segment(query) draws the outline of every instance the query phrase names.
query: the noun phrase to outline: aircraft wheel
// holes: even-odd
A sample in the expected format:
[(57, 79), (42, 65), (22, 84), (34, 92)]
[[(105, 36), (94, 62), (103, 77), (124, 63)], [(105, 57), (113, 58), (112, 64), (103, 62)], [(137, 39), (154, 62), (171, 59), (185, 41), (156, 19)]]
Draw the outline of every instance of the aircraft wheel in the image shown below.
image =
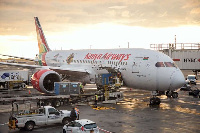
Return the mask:
[(170, 91), (167, 91), (166, 94), (167, 97), (171, 97), (171, 95)]
[(173, 92), (172, 95), (173, 98), (178, 98), (178, 93), (177, 92)]

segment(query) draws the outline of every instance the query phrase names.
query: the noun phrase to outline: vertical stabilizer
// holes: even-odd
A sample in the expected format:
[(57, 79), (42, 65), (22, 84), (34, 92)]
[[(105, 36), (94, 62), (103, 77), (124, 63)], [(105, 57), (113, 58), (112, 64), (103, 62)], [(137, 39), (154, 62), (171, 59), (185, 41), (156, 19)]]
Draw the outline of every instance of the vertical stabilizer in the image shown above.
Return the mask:
[(49, 51), (51, 51), (48, 45), (45, 37), (41, 26), (39, 21), (38, 17), (34, 17), (35, 21), (37, 35), (38, 45), (39, 50), (39, 54), (45, 53)]

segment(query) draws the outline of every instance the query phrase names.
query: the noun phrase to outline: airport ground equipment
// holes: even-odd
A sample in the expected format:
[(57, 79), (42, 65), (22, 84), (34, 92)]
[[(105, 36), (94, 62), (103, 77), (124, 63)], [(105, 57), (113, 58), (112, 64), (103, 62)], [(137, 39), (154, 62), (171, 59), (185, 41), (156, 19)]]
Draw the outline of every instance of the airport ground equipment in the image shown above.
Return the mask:
[(1, 96), (0, 99), (0, 104), (9, 104), (16, 101), (18, 102), (23, 101), (23, 102), (26, 101), (30, 101), (37, 102), (38, 106), (43, 105), (50, 105), (56, 107), (58, 107), (65, 103), (69, 102), (70, 98), (71, 99), (70, 95), (41, 95), (43, 94), (39, 95), (30, 94), (26, 95), (9, 95)]
[(105, 90), (105, 89), (106, 84), (108, 87), (112, 87), (112, 88), (116, 89), (120, 88), (123, 84), (123, 79), (122, 81), (121, 74), (119, 73), (106, 73), (104, 74), (98, 74), (96, 78), (95, 77), (95, 82), (98, 90)]
[(195, 75), (188, 75), (186, 79), (186, 82), (189, 84), (195, 84), (196, 85), (197, 76)]
[(23, 108), (19, 107), (27, 104), (23, 104), (13, 103), (12, 106), (12, 111), (11, 115), (9, 119), (9, 123), (8, 125), (10, 130), (13, 129), (17, 128), (21, 129), (24, 128), (29, 131), (33, 130), (35, 126), (41, 126), (55, 124), (57, 123), (64, 124), (68, 123), (70, 120), (70, 112), (72, 111), (64, 110), (60, 110), (60, 111), (51, 106), (44, 106), (40, 108), (33, 109), (31, 106), (31, 103), (29, 103), (28, 107)]
[(78, 82), (54, 82), (54, 86), (55, 94), (58, 95), (64, 95), (77, 94), (81, 94), (80, 87), (80, 83)]
[(182, 91), (191, 91), (191, 86), (188, 84), (183, 85), (180, 89)]
[(26, 86), (29, 82), (29, 71), (27, 70), (1, 70), (0, 73), (0, 88), (5, 89), (13, 89), (26, 88)]
[(195, 89), (191, 89), (189, 92), (189, 95), (199, 98), (200, 98), (200, 90), (199, 89), (195, 87)]

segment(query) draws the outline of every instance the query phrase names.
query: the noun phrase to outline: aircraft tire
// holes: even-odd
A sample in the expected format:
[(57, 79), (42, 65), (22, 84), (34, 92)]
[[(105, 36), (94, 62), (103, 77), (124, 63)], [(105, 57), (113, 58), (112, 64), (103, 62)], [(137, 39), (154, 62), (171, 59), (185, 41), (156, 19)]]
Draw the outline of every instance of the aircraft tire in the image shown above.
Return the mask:
[(173, 92), (172, 95), (173, 98), (178, 98), (178, 93), (177, 92)]

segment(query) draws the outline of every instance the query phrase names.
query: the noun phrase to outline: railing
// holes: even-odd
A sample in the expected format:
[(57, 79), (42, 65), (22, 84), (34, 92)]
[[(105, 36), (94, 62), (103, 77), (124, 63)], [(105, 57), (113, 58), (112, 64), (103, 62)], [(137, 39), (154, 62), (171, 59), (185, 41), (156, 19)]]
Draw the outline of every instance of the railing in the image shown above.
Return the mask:
[(156, 50), (171, 49), (200, 49), (200, 43), (170, 43), (168, 44), (150, 44), (150, 48)]

